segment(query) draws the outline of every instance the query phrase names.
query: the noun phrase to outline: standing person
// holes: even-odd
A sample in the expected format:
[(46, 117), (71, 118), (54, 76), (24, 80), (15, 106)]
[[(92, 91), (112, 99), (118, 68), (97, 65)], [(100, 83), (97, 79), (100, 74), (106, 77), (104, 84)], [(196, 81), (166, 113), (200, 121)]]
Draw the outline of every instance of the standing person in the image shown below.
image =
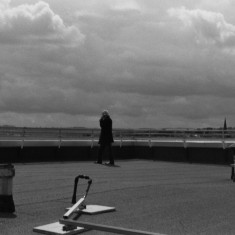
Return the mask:
[(98, 161), (95, 163), (102, 164), (102, 156), (106, 149), (108, 150), (109, 158), (109, 163), (106, 164), (109, 165), (114, 165), (114, 160), (112, 152), (111, 146), (114, 141), (113, 139), (112, 128), (112, 120), (107, 110), (102, 111), (102, 115), (99, 121), (100, 123), (101, 130), (99, 140), (100, 148), (99, 146), (98, 157)]

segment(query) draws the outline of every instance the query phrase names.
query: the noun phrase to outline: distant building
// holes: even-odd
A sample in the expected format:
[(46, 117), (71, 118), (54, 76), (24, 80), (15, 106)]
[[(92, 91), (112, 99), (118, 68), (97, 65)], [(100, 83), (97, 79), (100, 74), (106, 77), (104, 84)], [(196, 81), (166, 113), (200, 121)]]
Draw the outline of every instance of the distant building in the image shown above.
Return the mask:
[(227, 130), (227, 128), (226, 117), (224, 121), (224, 125), (223, 129), (226, 130)]

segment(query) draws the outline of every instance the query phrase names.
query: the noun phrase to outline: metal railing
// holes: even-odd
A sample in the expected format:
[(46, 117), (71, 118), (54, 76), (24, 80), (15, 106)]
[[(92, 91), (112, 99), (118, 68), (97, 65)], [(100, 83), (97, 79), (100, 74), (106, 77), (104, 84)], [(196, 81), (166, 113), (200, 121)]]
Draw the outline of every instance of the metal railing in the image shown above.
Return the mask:
[[(218, 129), (208, 130), (204, 129), (114, 129), (113, 132), (114, 139), (123, 140), (123, 141), (130, 140), (143, 140), (168, 139), (179, 139), (183, 140), (200, 139), (206, 139), (210, 140), (213, 139), (222, 140), (231, 139), (235, 138), (235, 129), (229, 129), (228, 130)], [(12, 140), (16, 139), (20, 140), (25, 139), (25, 140), (29, 139), (41, 140), (45, 139), (52, 140), (97, 140), (99, 137), (100, 129), (78, 128), (40, 128), (18, 127), (0, 127), (0, 140)]]

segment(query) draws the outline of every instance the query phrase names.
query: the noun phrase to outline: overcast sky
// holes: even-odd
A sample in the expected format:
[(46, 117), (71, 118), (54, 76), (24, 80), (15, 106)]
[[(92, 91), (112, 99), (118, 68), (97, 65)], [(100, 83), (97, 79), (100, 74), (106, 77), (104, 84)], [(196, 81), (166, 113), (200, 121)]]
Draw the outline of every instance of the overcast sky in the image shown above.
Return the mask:
[(0, 125), (59, 127), (79, 126), (90, 127), (97, 127), (100, 114), (103, 109), (108, 109), (113, 120), (113, 126), (123, 128), (160, 128), (221, 127), (226, 116), (228, 126), (235, 126), (235, 0), (88, 0), (0, 0)]

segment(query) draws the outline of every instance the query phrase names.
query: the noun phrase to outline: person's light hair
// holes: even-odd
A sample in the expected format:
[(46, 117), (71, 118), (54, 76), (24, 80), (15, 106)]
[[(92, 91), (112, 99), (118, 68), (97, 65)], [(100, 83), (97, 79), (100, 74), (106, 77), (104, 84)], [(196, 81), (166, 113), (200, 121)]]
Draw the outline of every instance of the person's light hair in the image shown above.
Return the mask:
[(108, 110), (103, 110), (102, 115), (103, 116), (109, 116), (109, 114)]

